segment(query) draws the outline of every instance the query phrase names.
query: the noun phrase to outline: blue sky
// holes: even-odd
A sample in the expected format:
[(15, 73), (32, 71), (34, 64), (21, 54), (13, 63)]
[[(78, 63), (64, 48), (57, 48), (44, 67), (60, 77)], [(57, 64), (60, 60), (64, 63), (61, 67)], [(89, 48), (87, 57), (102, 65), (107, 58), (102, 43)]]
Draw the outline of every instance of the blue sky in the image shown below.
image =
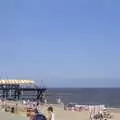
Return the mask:
[(14, 0), (5, 0), (0, 2), (0, 72), (4, 72), (3, 73), (2, 77), (5, 78), (5, 71), (10, 78), (15, 78), (34, 79), (38, 81), (43, 80), (45, 85), (50, 86), (72, 86), (77, 87), (88, 86), (101, 87), (105, 86), (110, 87), (120, 87), (120, 33), (120, 6), (120, 1), (118, 0), (112, 1), (114, 0), (33, 0), (22, 0), (18, 1)]

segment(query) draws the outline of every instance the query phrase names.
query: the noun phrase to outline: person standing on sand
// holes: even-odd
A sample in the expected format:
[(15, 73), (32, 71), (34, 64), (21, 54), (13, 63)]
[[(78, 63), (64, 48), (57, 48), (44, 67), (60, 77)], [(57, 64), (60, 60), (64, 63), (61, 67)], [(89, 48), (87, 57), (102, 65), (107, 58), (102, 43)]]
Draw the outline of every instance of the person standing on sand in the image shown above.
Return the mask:
[(49, 108), (48, 106), (47, 112), (48, 110), (48, 115), (47, 120), (55, 120), (53, 109), (53, 107), (51, 105)]

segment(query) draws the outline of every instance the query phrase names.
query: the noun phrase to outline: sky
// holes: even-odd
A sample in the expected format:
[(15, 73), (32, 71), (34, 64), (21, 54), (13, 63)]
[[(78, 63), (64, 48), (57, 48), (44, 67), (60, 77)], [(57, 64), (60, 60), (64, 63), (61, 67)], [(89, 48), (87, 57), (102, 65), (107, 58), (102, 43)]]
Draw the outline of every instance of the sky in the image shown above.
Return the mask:
[(33, 0), (2, 0), (0, 3), (0, 70), (1, 76), (4, 80), (8, 76), (9, 78), (24, 79), (31, 79), (35, 80), (40, 83), (41, 79), (45, 85), (51, 87), (114, 87), (120, 87), (120, 6), (120, 0)]

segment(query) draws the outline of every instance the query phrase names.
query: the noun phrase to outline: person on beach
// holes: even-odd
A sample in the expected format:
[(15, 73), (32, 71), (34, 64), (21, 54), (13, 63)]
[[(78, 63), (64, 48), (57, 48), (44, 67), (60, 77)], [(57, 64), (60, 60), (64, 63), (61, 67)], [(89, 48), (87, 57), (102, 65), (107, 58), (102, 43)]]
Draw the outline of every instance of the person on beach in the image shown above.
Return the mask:
[(29, 120), (47, 120), (45, 116), (45, 114), (44, 116), (41, 112), (40, 114), (36, 108), (33, 110), (33, 111), (32, 115), (31, 115)]
[(51, 105), (49, 108), (48, 106), (47, 112), (48, 110), (48, 115), (47, 120), (55, 120), (53, 109), (53, 107)]

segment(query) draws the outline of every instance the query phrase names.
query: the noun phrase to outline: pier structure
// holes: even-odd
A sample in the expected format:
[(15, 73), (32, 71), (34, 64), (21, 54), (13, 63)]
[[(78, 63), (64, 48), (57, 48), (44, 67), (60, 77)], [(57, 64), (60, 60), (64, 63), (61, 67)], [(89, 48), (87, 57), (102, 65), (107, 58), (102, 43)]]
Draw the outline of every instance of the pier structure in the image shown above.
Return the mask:
[(21, 97), (23, 97), (23, 95), (25, 92), (29, 92), (28, 96), (27, 94), (28, 97), (33, 96), (35, 97), (35, 99), (41, 102), (45, 101), (43, 99), (45, 98), (44, 94), (45, 95), (47, 89), (43, 86), (43, 88), (41, 85), (41, 87), (34, 82), (36, 81), (30, 80), (0, 80), (0, 97), (2, 98), (9, 99), (10, 97), (15, 99), (20, 100)]

